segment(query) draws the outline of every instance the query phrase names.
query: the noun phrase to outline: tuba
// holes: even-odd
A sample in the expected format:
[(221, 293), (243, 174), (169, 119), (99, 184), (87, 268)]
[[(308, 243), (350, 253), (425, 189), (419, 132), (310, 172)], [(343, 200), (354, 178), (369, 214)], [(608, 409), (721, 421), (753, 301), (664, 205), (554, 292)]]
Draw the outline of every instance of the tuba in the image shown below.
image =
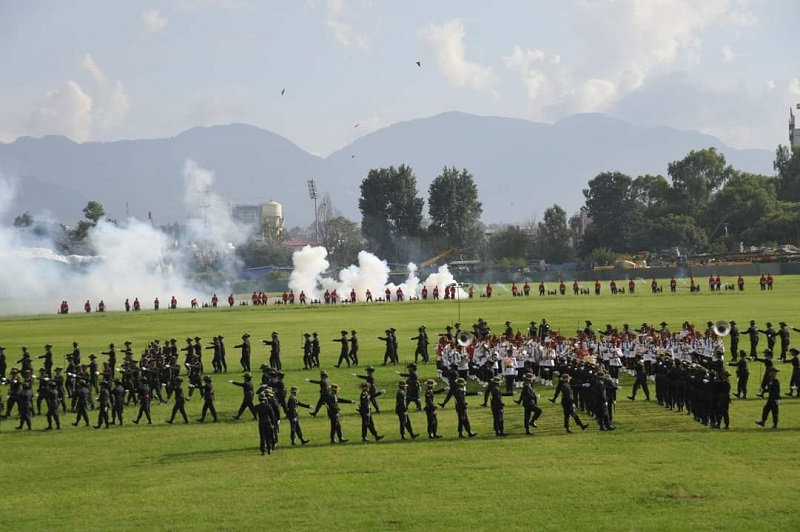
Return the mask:
[(729, 322), (722, 320), (718, 320), (720, 321), (715, 322), (713, 326), (713, 331), (717, 336), (722, 337), (727, 336), (730, 332), (731, 328)]
[(461, 331), (457, 336), (457, 342), (459, 346), (466, 347), (470, 346), (474, 341), (474, 336), (471, 332), (465, 331)]

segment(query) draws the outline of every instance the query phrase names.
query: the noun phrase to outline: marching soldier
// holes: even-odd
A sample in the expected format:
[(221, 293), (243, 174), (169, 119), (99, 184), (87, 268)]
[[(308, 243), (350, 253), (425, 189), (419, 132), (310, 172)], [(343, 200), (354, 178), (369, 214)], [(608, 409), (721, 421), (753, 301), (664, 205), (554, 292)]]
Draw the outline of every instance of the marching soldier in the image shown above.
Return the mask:
[(397, 372), (401, 377), (405, 377), (407, 378), (406, 382), (408, 386), (407, 393), (407, 402), (415, 404), (418, 412), (421, 408), (420, 395), (420, 380), (417, 371), (417, 367), (415, 363), (410, 363), (407, 365), (408, 373), (403, 373)]
[(764, 427), (769, 414), (771, 413), (773, 422), (772, 429), (778, 429), (779, 410), (780, 390), (780, 384), (776, 377), (779, 369), (773, 366), (768, 370), (767, 387), (768, 397), (763, 409), (761, 420), (754, 422), (759, 426)]
[(636, 356), (635, 375), (635, 379), (632, 394), (628, 399), (634, 402), (637, 391), (641, 387), (645, 395), (647, 401), (650, 401), (650, 395), (647, 383), (647, 376), (641, 355), (637, 354)]
[(254, 386), (252, 380), (252, 375), (248, 372), (244, 374), (244, 382), (235, 382), (230, 379), (229, 383), (242, 388), (243, 394), (242, 404), (240, 406), (237, 415), (233, 416), (233, 419), (239, 420), (245, 409), (249, 409), (255, 421), (257, 416), (256, 413), (256, 409), (254, 403)]
[(77, 385), (75, 406), (76, 416), (76, 421), (71, 425), (78, 426), (79, 422), (83, 419), (87, 427), (89, 426), (88, 407), (90, 400), (90, 393), (88, 381), (84, 379), (78, 379)]
[(318, 336), (318, 334), (315, 330), (313, 333), (312, 331), (311, 348), (311, 358), (313, 366), (319, 368), (320, 366), (320, 360), (321, 348)]
[(203, 385), (202, 394), (204, 402), (201, 413), (201, 417), (196, 421), (204, 422), (207, 412), (211, 413), (214, 422), (218, 421), (217, 413), (215, 407), (215, 393), (213, 387), (212, 380), (210, 376), (207, 375), (203, 377)]
[(98, 399), (98, 419), (97, 424), (93, 427), (98, 430), (104, 423), (107, 430), (109, 427), (109, 415), (108, 413), (110, 402), (109, 384), (106, 380), (100, 383), (100, 389)]
[(359, 366), (358, 354), (359, 346), (356, 330), (351, 330), (349, 356), (352, 362), (353, 366)]
[(456, 403), (456, 410), (458, 417), (458, 430), (459, 438), (463, 438), (464, 436), (463, 432), (466, 431), (468, 436), (471, 438), (478, 434), (472, 431), (468, 415), (468, 404), (465, 397), (472, 395), (472, 396), (477, 395), (477, 392), (468, 392), (466, 389), (466, 380), (460, 377), (455, 380), (456, 390), (453, 395)]
[(342, 438), (342, 433), (340, 417), (340, 410), (339, 403), (353, 404), (353, 400), (344, 399), (338, 397), (339, 387), (337, 384), (332, 384), (324, 397), (324, 402), (327, 409), (327, 413), (330, 423), (330, 439), (331, 443), (336, 443), (337, 437), (339, 443), (345, 443), (349, 440)]
[(118, 419), (120, 427), (124, 424), (123, 419), (125, 397), (126, 391), (122, 385), (122, 381), (119, 379), (114, 379), (113, 383), (114, 387), (111, 394), (112, 402), (112, 424), (116, 424)]
[(250, 339), (250, 333), (246, 333), (242, 335), (242, 341), (243, 342), (233, 347), (241, 350), (240, 363), (242, 367), (244, 372), (250, 372), (251, 347), (249, 337)]
[(746, 332), (749, 338), (750, 348), (750, 358), (755, 359), (758, 355), (757, 351), (759, 340), (759, 331), (755, 324), (755, 320), (750, 320), (750, 325)]
[(360, 383), (361, 392), (359, 400), (359, 404), (358, 411), (361, 417), (362, 425), (362, 441), (366, 443), (368, 440), (367, 436), (368, 432), (372, 434), (376, 442), (380, 441), (384, 436), (377, 433), (372, 416), (370, 390), (370, 383), (366, 381)]
[(576, 406), (573, 400), (573, 393), (570, 384), (571, 376), (565, 373), (560, 377), (561, 387), (561, 403), (564, 415), (564, 425), (566, 433), (572, 433), (570, 426), (570, 418), (574, 419), (583, 431), (589, 426), (582, 423), (576, 411)]
[(534, 391), (533, 386), (534, 377), (533, 373), (525, 373), (523, 380), (523, 385), (520, 398), (516, 403), (522, 405), (524, 409), (524, 414), (523, 421), (526, 435), (534, 435), (529, 428), (539, 428), (536, 422), (542, 413), (542, 409), (537, 405), (537, 397)]
[(396, 405), (395, 409), (399, 422), (401, 439), (406, 441), (406, 429), (412, 439), (417, 438), (419, 434), (415, 434), (413, 431), (408, 413), (408, 400), (406, 392), (408, 387), (407, 381), (400, 381), (398, 384), (398, 390), (396, 396)]
[(183, 380), (179, 377), (175, 377), (173, 389), (175, 403), (174, 404), (170, 419), (166, 421), (168, 424), (172, 425), (177, 413), (180, 412), (184, 420), (184, 424), (188, 424), (188, 419), (185, 408), (186, 397), (182, 385)]
[(340, 335), (341, 333), (341, 338), (332, 339), (332, 341), (340, 343), (340, 354), (339, 358), (335, 367), (341, 367), (342, 362), (346, 362), (349, 369), (351, 362), (349, 356), (349, 341), (347, 337), (348, 332), (345, 330), (341, 330)]
[(730, 339), (730, 347), (732, 355), (732, 362), (737, 362), (737, 356), (739, 353), (739, 346), (740, 332), (735, 321), (731, 320), (729, 323), (730, 327), (729, 335)]
[(290, 430), (291, 444), (295, 446), (297, 437), (302, 445), (309, 443), (309, 441), (303, 438), (302, 430), (300, 424), (298, 412), (297, 408), (300, 407), (311, 409), (310, 405), (300, 402), (297, 396), (298, 394), (298, 388), (294, 386), (290, 388), (290, 396), (287, 402), (286, 410), (286, 414), (290, 424)]
[(728, 363), (728, 366), (736, 366), (737, 386), (737, 391), (735, 394), (737, 398), (743, 399), (747, 399), (747, 385), (749, 378), (749, 370), (747, 365), (746, 354), (745, 350), (739, 350), (739, 361)]
[(29, 430), (32, 430), (32, 424), (31, 420), (33, 413), (33, 395), (30, 382), (27, 381), (22, 384), (22, 390), (17, 399), (20, 419), (19, 424), (16, 428), (17, 430), (21, 430), (25, 424)]
[(789, 351), (792, 356), (791, 362), (792, 368), (792, 372), (789, 385), (789, 391), (786, 395), (791, 397), (794, 391), (799, 398), (800, 396), (800, 351), (795, 348), (791, 348)]
[(261, 455), (270, 454), (275, 447), (275, 436), (274, 427), (275, 423), (273, 406), (269, 404), (269, 392), (266, 390), (259, 395), (259, 404), (254, 408), (254, 412), (257, 417), (258, 421), (260, 444)]
[(45, 353), (37, 358), (40, 359), (44, 359), (44, 369), (47, 377), (52, 379), (53, 354), (51, 350), (53, 346), (49, 344), (44, 345)]
[(368, 390), (370, 397), (370, 401), (373, 406), (376, 413), (380, 414), (380, 409), (377, 403), (376, 398), (384, 393), (386, 390), (378, 390), (376, 387), (376, 383), (374, 375), (375, 368), (369, 365), (366, 369), (367, 375), (351, 374), (355, 377), (363, 379), (369, 384)]
[(147, 418), (148, 424), (152, 424), (151, 415), (151, 389), (149, 384), (146, 379), (141, 379), (137, 392), (139, 404), (139, 411), (137, 417), (133, 422), (134, 424), (138, 424), (143, 414)]
[(59, 394), (56, 382), (51, 379), (48, 383), (47, 399), (46, 400), (47, 411), (46, 415), (48, 426), (45, 430), (52, 430), (54, 421), (57, 430), (61, 430), (59, 411)]
[(280, 345), (280, 341), (278, 337), (278, 333), (274, 331), (271, 334), (271, 340), (262, 340), (262, 344), (270, 346), (270, 354), (269, 363), (270, 367), (276, 370), (281, 370), (282, 366), (280, 356), (281, 352)]
[(780, 361), (785, 363), (790, 343), (790, 332), (785, 322), (779, 322), (779, 330), (777, 334), (780, 340), (781, 351), (780, 356)]
[(417, 346), (414, 355), (414, 362), (418, 363), (418, 357), (422, 357), (423, 363), (428, 364), (429, 360), (428, 348), (429, 342), (425, 326), (421, 325), (418, 329), (418, 335), (409, 339), (417, 341)]
[(775, 343), (776, 343), (777, 332), (773, 327), (771, 322), (766, 322), (767, 330), (760, 330), (759, 328), (759, 333), (766, 335), (767, 339), (767, 347), (770, 351), (774, 352)]
[(313, 368), (313, 362), (311, 353), (312, 349), (312, 344), (310, 339), (311, 335), (308, 333), (303, 333), (304, 338), (303, 347), (303, 359), (304, 365), (303, 369), (306, 370)]
[(504, 405), (502, 401), (502, 396), (511, 396), (514, 392), (500, 392), (500, 386), (502, 379), (500, 376), (494, 376), (491, 380), (484, 394), (484, 400), (483, 407), (487, 407), (487, 398), (490, 398), (491, 404), (491, 409), (493, 420), (493, 426), (496, 436), (503, 437), (508, 435), (504, 429)]
[(323, 404), (325, 403), (330, 392), (329, 390), (328, 375), (325, 370), (320, 370), (320, 380), (304, 379), (308, 382), (314, 384), (318, 384), (320, 387), (320, 395), (317, 403), (313, 412), (310, 413), (312, 417), (316, 416)]
[(444, 389), (434, 390), (436, 383), (433, 379), (429, 379), (426, 381), (425, 404), (424, 410), (426, 414), (427, 428), (428, 439), (437, 439), (442, 437), (438, 433), (438, 419), (437, 408), (435, 399), (435, 395), (444, 392)]

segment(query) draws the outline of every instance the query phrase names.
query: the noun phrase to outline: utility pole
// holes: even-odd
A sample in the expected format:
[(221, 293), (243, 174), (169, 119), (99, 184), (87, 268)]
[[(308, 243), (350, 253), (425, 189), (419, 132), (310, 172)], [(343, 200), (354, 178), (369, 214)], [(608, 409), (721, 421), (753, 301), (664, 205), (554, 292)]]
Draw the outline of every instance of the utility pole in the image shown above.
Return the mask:
[(317, 204), (318, 194), (314, 179), (307, 180), (309, 195), (310, 199), (314, 200), (315, 226), (315, 239), (318, 244), (319, 242), (319, 234), (318, 215)]

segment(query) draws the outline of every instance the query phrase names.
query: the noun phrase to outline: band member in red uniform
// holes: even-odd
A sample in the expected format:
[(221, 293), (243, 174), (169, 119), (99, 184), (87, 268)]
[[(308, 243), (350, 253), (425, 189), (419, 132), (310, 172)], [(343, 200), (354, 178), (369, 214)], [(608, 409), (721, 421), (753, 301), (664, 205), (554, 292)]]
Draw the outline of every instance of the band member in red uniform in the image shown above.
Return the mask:
[(388, 302), (391, 300), (391, 290), (387, 287), (385, 290), (385, 301)]
[(219, 300), (217, 295), (215, 294), (214, 293), (211, 299), (211, 303), (213, 308), (216, 308)]
[(565, 295), (566, 289), (565, 283), (562, 280), (559, 285), (559, 292), (561, 296)]
[(428, 290), (426, 286), (424, 285), (421, 291), (421, 296), (423, 300), (427, 300), (428, 292)]
[(674, 293), (676, 292), (677, 282), (675, 278), (673, 276), (670, 281), (670, 292)]
[(293, 305), (295, 301), (295, 295), (293, 291), (293, 289), (290, 289), (288, 297), (288, 301), (290, 305)]
[(491, 298), (492, 294), (492, 285), (487, 283), (486, 288), (486, 296), (487, 298)]
[(438, 286), (434, 286), (433, 291), (433, 300), (439, 300), (439, 290)]
[(158, 298), (156, 297), (154, 300), (154, 310), (158, 311), (160, 307), (160, 303)]
[(601, 285), (599, 280), (597, 280), (595, 281), (594, 290), (596, 295), (600, 295), (601, 289)]
[(90, 313), (91, 311), (91, 305), (89, 300), (86, 300), (86, 301), (84, 305), (84, 309), (86, 313)]
[(740, 275), (739, 275), (737, 280), (737, 284), (739, 291), (743, 291), (744, 289), (744, 285), (745, 283), (743, 277)]
[(355, 304), (357, 297), (355, 289), (351, 289), (350, 294), (350, 302)]
[(576, 279), (573, 283), (572, 287), (574, 295), (579, 295), (579, 285)]
[(528, 282), (526, 282), (523, 286), (523, 293), (525, 297), (529, 296), (530, 290), (530, 286)]
[(631, 279), (628, 284), (629, 294), (633, 294), (635, 291), (635, 287), (636, 285), (635, 280)]
[(512, 297), (516, 297), (520, 294), (518, 294), (518, 289), (515, 283), (512, 283), (512, 289), (511, 287)]
[[(235, 303), (235, 301), (233, 293), (231, 293), (228, 297), (228, 301), (229, 307), (233, 307)], [(212, 297), (212, 307), (214, 302)]]

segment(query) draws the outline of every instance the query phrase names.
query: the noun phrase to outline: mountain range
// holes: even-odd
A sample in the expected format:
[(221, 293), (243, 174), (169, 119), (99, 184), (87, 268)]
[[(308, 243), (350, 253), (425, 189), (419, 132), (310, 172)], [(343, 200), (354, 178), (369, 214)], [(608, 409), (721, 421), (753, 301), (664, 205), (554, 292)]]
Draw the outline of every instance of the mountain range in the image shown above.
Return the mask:
[(773, 153), (767, 150), (733, 149), (711, 135), (663, 127), (641, 127), (600, 114), (580, 114), (549, 124), (511, 118), (478, 116), (457, 112), (446, 113), (394, 124), (363, 136), (325, 158), (312, 155), (285, 138), (262, 128), (243, 124), (192, 128), (171, 138), (77, 143), (60, 136), (24, 137), (0, 146), (0, 174), (15, 179), (17, 194), (9, 210), (1, 215), (4, 223), (29, 210), (37, 218), (45, 212), (69, 225), (76, 223), (89, 199), (101, 202), (111, 219), (123, 219), (128, 215), (144, 220), (151, 212), (156, 224), (179, 222), (199, 210), (199, 199), (185, 198), (183, 168), (187, 158), (216, 174), (211, 190), (235, 204), (255, 204), (273, 200), (282, 204), (286, 227), (306, 226), (314, 220), (314, 209), (306, 181), (314, 178), (320, 194), (329, 194), (334, 208), (344, 216), (359, 222), (359, 186), (371, 168), (410, 165), (416, 175), (420, 197), (427, 198), (429, 184), (446, 167), (466, 168), (473, 174), (483, 206), (483, 222), (521, 224), (541, 217), (545, 209), (557, 203), (570, 214), (583, 206), (583, 191), (589, 180), (604, 171), (621, 171), (633, 177), (647, 173), (666, 175), (667, 163), (684, 158), (691, 150), (716, 147), (736, 170), (773, 175)]

